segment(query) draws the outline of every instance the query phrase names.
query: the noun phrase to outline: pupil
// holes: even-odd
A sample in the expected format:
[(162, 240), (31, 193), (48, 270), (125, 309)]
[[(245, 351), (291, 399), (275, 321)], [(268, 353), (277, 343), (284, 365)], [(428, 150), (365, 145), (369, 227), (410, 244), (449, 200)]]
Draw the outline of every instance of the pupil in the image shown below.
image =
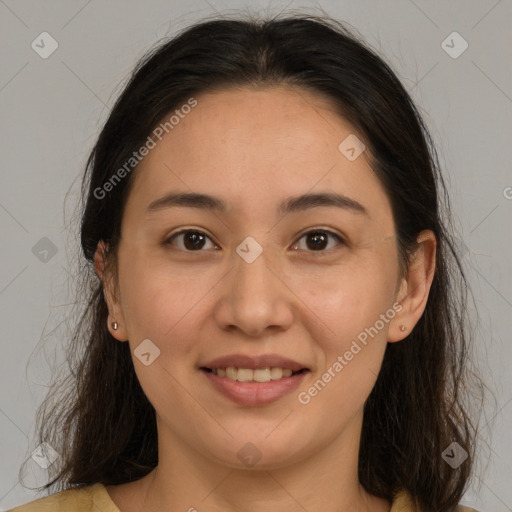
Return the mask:
[(308, 240), (315, 240), (311, 246), (308, 243), (308, 248), (317, 250), (315, 249), (324, 248), (326, 244), (326, 238), (327, 238), (324, 233), (320, 232), (315, 232), (317, 233), (312, 233), (308, 238)]
[[(196, 232), (191, 232), (187, 234), (186, 234), (184, 238), (184, 243), (188, 250), (189, 249), (194, 249), (201, 248), (200, 242), (202, 241), (204, 243), (204, 236)], [(193, 243), (189, 244), (189, 242), (190, 241)]]

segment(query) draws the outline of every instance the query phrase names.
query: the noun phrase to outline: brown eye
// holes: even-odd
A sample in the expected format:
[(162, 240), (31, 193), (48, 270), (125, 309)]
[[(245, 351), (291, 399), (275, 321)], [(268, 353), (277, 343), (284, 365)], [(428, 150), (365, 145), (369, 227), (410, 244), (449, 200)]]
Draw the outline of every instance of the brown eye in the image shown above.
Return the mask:
[[(326, 252), (334, 246), (332, 245), (329, 248), (329, 239), (335, 240), (339, 243), (334, 245), (344, 244), (344, 240), (338, 235), (328, 230), (315, 230), (305, 233), (299, 240), (299, 242), (291, 246), (295, 249), (305, 250), (309, 252)], [(216, 248), (217, 246), (211, 241), (210, 237), (200, 231), (194, 230), (182, 230), (166, 240), (165, 244), (178, 246), (176, 247), (187, 252), (201, 252), (210, 240), (211, 246), (208, 248)], [(300, 247), (300, 239), (306, 239), (305, 247)], [(175, 244), (174, 240), (181, 240), (181, 243)]]
[[(199, 231), (193, 230), (184, 230), (175, 234), (166, 241), (165, 243), (170, 245), (174, 245), (173, 242), (176, 239), (182, 239), (181, 245), (177, 248), (190, 252), (200, 252), (205, 246), (207, 240), (211, 240), (207, 235)], [(214, 245), (212, 241), (212, 248), (215, 248), (215, 243)]]
[[(326, 248), (329, 244), (329, 238), (336, 239), (339, 243), (343, 243), (343, 239), (339, 236), (331, 231), (323, 230), (314, 230), (304, 234), (299, 240), (306, 239), (306, 248), (302, 247), (299, 247), (300, 243), (294, 244), (293, 248), (302, 250), (306, 250), (316, 252), (325, 252)], [(333, 247), (331, 246), (329, 249)]]

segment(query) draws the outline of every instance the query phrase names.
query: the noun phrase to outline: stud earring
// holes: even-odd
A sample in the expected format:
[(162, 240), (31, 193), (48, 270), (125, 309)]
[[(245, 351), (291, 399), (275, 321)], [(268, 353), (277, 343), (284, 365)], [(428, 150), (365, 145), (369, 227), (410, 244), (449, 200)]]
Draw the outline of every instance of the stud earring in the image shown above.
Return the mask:
[(117, 322), (113, 322), (112, 325), (113, 330), (115, 330), (115, 332), (118, 328), (118, 324)]
[(405, 325), (400, 325), (400, 330), (403, 332), (405, 332), (407, 329)]

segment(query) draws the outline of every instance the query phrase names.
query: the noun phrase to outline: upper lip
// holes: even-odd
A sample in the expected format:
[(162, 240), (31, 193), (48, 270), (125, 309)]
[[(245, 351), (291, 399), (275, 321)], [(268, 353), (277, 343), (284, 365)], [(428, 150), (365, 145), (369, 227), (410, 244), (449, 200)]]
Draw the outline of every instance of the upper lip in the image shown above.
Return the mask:
[(232, 367), (249, 369), (270, 368), (279, 368), (290, 369), (295, 372), (304, 369), (308, 369), (306, 366), (298, 362), (276, 354), (271, 354), (256, 356), (251, 356), (240, 354), (234, 354), (220, 357), (199, 366), (203, 368), (214, 369)]

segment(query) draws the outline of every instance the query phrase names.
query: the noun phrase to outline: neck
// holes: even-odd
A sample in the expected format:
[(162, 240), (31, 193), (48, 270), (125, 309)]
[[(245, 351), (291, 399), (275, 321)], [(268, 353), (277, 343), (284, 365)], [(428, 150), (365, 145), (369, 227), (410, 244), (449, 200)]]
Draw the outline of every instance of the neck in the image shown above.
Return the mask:
[(356, 511), (389, 512), (390, 502), (368, 494), (359, 483), (357, 471), (359, 442), (362, 420), (358, 415), (339, 438), (322, 449), (291, 464), (275, 467), (255, 467), (244, 469), (229, 467), (199, 453), (192, 447), (174, 438), (159, 425), (159, 465), (149, 474), (138, 482), (138, 494), (142, 499), (143, 509), (149, 512), (155, 510), (172, 510), (224, 512), (261, 512), (274, 511), (278, 505), (280, 512), (295, 512), (299, 510), (321, 510), (325, 512)]

